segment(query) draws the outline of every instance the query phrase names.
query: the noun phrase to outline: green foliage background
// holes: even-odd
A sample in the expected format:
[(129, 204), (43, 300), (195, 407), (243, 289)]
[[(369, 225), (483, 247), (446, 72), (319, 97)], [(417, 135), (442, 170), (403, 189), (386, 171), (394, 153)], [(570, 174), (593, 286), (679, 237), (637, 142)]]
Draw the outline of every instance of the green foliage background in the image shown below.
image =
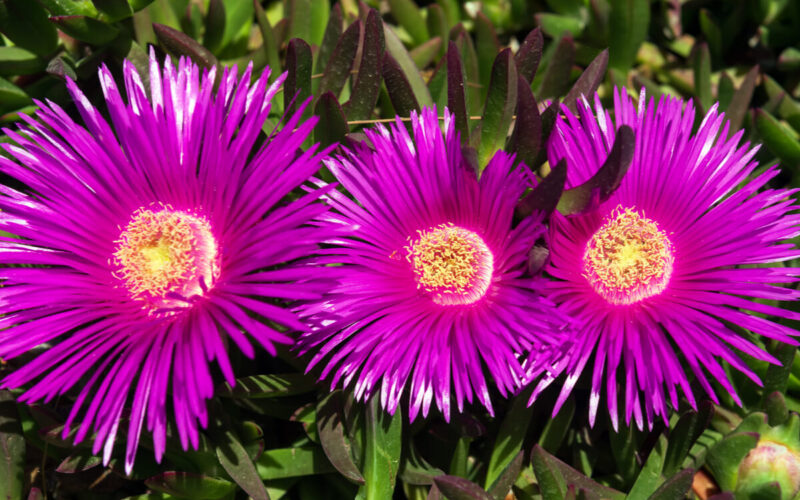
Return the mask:
[[(488, 0), (484, 1), (330, 0), (0, 0), (0, 124), (11, 127), (19, 113), (33, 113), (36, 100), (52, 100), (74, 113), (62, 80), (74, 78), (96, 104), (102, 103), (96, 68), (105, 63), (119, 79), (125, 57), (146, 77), (149, 45), (160, 55), (187, 56), (205, 67), (253, 64), (257, 74), (266, 66), (290, 73), (264, 132), (269, 132), (295, 103), (316, 96), (305, 113), (320, 116), (313, 140), (329, 145), (374, 123), (430, 105), (449, 106), (479, 169), (498, 148), (510, 151), (544, 177), (550, 171), (542, 152), (560, 101), (572, 106), (580, 95), (596, 91), (607, 101), (614, 86), (693, 99), (703, 113), (718, 102), (734, 130), (744, 129), (747, 141), (764, 144), (757, 157), (763, 167), (779, 162), (783, 173), (772, 186), (800, 186), (800, 2), (794, 0)], [(649, 499), (708, 498), (792, 498), (791, 484), (739, 485), (737, 467), (763, 434), (799, 446), (800, 362), (793, 347), (768, 343), (767, 347), (786, 367), (769, 366), (748, 360), (765, 382), (763, 389), (729, 369), (744, 404), (742, 409), (719, 387), (720, 404), (704, 402), (697, 413), (682, 405), (666, 428), (613, 430), (602, 416), (593, 428), (587, 424), (588, 382), (580, 381), (574, 395), (554, 419), (550, 415), (557, 388), (548, 389), (533, 407), (525, 407), (529, 390), (508, 401), (495, 396), (496, 417), (472, 406), (446, 424), (438, 414), (410, 425), (400, 411), (391, 419), (373, 403), (356, 404), (348, 393), (314, 384), (315, 374), (303, 375), (304, 363), (286, 349), (276, 359), (263, 354), (253, 361), (232, 353), (239, 380), (235, 388), (220, 385), (210, 405), (213, 418), (198, 450), (185, 452), (171, 439), (163, 464), (155, 465), (145, 437), (131, 478), (124, 475), (119, 456), (104, 468), (86, 445), (75, 447), (59, 438), (70, 397), (45, 405), (17, 405), (14, 391), (0, 391), (0, 498), (262, 498), (559, 499), (576, 498)], [(560, 197), (559, 211), (578, 210), (585, 201), (579, 189)], [(0, 361), (0, 374), (25, 360)], [(522, 200), (520, 213), (533, 207)]]

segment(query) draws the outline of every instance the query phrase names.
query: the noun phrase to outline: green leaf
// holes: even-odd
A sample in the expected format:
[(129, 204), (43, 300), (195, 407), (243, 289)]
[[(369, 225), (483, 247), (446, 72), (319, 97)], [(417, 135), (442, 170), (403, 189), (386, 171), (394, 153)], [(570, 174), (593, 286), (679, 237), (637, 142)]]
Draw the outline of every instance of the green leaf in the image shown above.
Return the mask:
[(203, 499), (212, 500), (222, 498), (235, 492), (235, 485), (227, 480), (186, 472), (168, 471), (146, 480), (145, 484), (148, 488), (180, 498), (203, 500)]
[[(455, 42), (459, 50), (464, 71), (467, 108), (470, 116), (481, 113), (484, 102), (480, 85), (479, 68), (477, 54), (471, 38), (466, 32), (461, 32), (455, 37)], [(460, 28), (463, 30), (463, 26), (459, 25), (453, 30)]]
[(595, 482), (545, 451), (537, 443), (534, 447), (531, 457), (532, 465), (541, 489), (542, 497), (549, 499), (566, 498), (568, 487), (572, 486), (576, 490), (582, 489), (593, 493), (601, 498), (611, 500), (621, 500), (626, 497), (623, 493)]
[(415, 4), (412, 0), (388, 0), (389, 7), (392, 15), (411, 37), (415, 46), (425, 42), (429, 37), (426, 23), (419, 8)]
[(289, 20), (289, 37), (306, 40), (310, 39), (312, 9), (311, 0), (290, 0), (284, 4), (287, 6), (287, 16)]
[(346, 434), (342, 414), (343, 404), (341, 391), (336, 390), (321, 399), (317, 407), (317, 421), (320, 443), (326, 456), (339, 473), (351, 481), (361, 485), (365, 481), (354, 461), (352, 453), (352, 444)]
[(767, 415), (769, 425), (774, 426), (781, 425), (788, 420), (790, 415), (786, 400), (781, 392), (775, 391), (765, 397), (763, 404), (763, 406)]
[(439, 490), (449, 500), (494, 500), (492, 496), (490, 495), (476, 484), (464, 478), (456, 476), (445, 475), (434, 478), (434, 482)]
[(300, 446), (302, 447), (274, 449), (266, 450), (256, 463), (258, 474), (263, 480), (271, 480), (331, 473), (336, 471), (318, 446)]
[(438, 37), (434, 37), (411, 50), (409, 54), (417, 67), (420, 68), (424, 68), (430, 64), (438, 55), (442, 46), (442, 39)]
[(800, 164), (800, 143), (797, 138), (771, 115), (764, 110), (759, 108), (754, 110), (756, 128), (763, 142), (771, 152), (780, 158), (788, 167), (795, 168)]
[(387, 53), (390, 54), (402, 71), (414, 94), (416, 100), (422, 107), (430, 107), (432, 104), (432, 99), (426, 85), (413, 61), (400, 40), (394, 32), (388, 25), (384, 24), (384, 35)]
[(458, 438), (450, 463), (449, 471), (450, 475), (463, 477), (467, 476), (470, 443), (472, 442), (472, 438), (466, 436), (462, 436)]
[(582, 73), (576, 82), (564, 98), (563, 102), (573, 113), (577, 115), (577, 100), (584, 96), (591, 102), (592, 97), (604, 79), (608, 63), (608, 50), (606, 49), (599, 54)]
[(710, 78), (711, 74), (711, 60), (708, 45), (705, 43), (700, 43), (695, 45), (691, 58), (692, 60), (694, 75), (694, 85), (695, 93), (703, 112), (707, 112), (713, 103), (711, 84)]
[(669, 443), (665, 455), (663, 471), (665, 476), (669, 477), (679, 470), (692, 447), (702, 433), (709, 425), (713, 416), (713, 405), (707, 401), (703, 401), (699, 408), (699, 412), (690, 411), (683, 414), (675, 425), (669, 432)]
[(398, 472), (402, 443), (402, 423), (403, 415), (399, 405), (394, 415), (390, 415), (380, 407), (380, 397), (372, 397), (365, 409), (365, 456), (362, 470), (365, 483), (359, 490), (357, 498), (366, 500), (391, 499), (394, 491), (396, 477)]
[(324, 147), (338, 142), (342, 142), (349, 131), (347, 122), (338, 100), (332, 92), (326, 92), (320, 96), (315, 108), (315, 113), (319, 118), (314, 134), (314, 140), (319, 143)]
[(440, 51), (437, 55), (437, 59), (443, 56), (447, 48), (446, 42), (449, 40), (449, 24), (445, 13), (441, 6), (437, 4), (432, 4), (427, 7), (427, 25), (429, 33), (431, 37), (439, 37), (443, 42), (440, 47)]
[(692, 469), (685, 469), (671, 477), (662, 484), (649, 498), (649, 500), (680, 500), (686, 498), (686, 495), (691, 487), (696, 470)]
[(500, 44), (491, 21), (482, 12), (478, 12), (475, 18), (475, 47), (477, 55), (479, 71), (479, 82), (481, 86), (481, 95), (485, 97), (488, 91), (494, 63), (500, 51)]
[(102, 464), (102, 458), (90, 454), (82, 453), (80, 454), (71, 455), (60, 463), (56, 469), (58, 473), (72, 474), (85, 471), (98, 466)]
[(105, 21), (114, 23), (121, 20), (130, 18), (133, 14), (133, 10), (130, 4), (125, 0), (91, 0), (99, 12), (101, 12)]
[(248, 37), (254, 12), (254, 2), (259, 0), (255, 0), (252, 3), (245, 0), (223, 0), (226, 16), (225, 29), (222, 40), (221, 47), (225, 47), (234, 41), (239, 37)]
[(137, 12), (149, 6), (155, 0), (127, 0), (133, 12)]
[(9, 499), (22, 498), (25, 479), (25, 469), (26, 447), (20, 423), (20, 418), (13, 395), (7, 390), (0, 390), (0, 498)]
[(34, 53), (20, 47), (14, 46), (0, 46), (0, 74), (5, 75), (13, 75), (11, 76), (32, 74), (42, 70), (45, 66), (45, 62), (38, 56)]
[(729, 135), (732, 135), (740, 129), (746, 113), (749, 108), (756, 82), (759, 70), (759, 66), (754, 66), (747, 74), (744, 80), (740, 86), (734, 93), (726, 110), (726, 117), (730, 122), (731, 126)]
[(47, 13), (37, 1), (27, 0), (2, 0), (0, 4), (0, 32), (16, 45), (44, 57), (51, 55), (56, 49), (58, 41), (56, 28), (49, 22)]
[(370, 9), (366, 19), (364, 39), (358, 74), (352, 90), (350, 99), (344, 106), (345, 115), (351, 120), (362, 120), (370, 117), (375, 107), (380, 91), (382, 79), (382, 60), (384, 49), (384, 39), (382, 22), (379, 13), (374, 9)]
[(788, 47), (778, 56), (778, 69), (782, 71), (794, 71), (800, 68), (800, 49), (793, 47)]
[(203, 45), (212, 52), (216, 52), (221, 48), (226, 22), (225, 6), (222, 0), (209, 0), (208, 9), (205, 20), (205, 30), (203, 36)]
[(382, 69), (382, 76), (390, 99), (394, 108), (396, 116), (408, 117), (412, 111), (419, 111), (420, 107), (410, 83), (402, 69), (396, 60), (388, 52), (384, 54)]
[(582, 34), (584, 27), (584, 22), (578, 18), (550, 13), (541, 13), (536, 15), (536, 19), (543, 32), (553, 38), (560, 38), (566, 35), (576, 37)]
[(565, 191), (560, 200), (557, 208), (561, 213), (566, 215), (580, 213), (590, 209), (608, 198), (619, 186), (632, 161), (635, 144), (635, 139), (633, 131), (630, 127), (623, 125), (617, 132), (613, 146), (604, 164), (593, 177), (581, 185)]
[(90, 17), (82, 16), (54, 16), (49, 19), (57, 25), (59, 29), (68, 35), (79, 40), (92, 44), (100, 45), (105, 44), (116, 38), (119, 32), (117, 28), (111, 25)]
[(265, 54), (271, 73), (269, 78), (270, 82), (274, 81), (280, 73), (281, 66), (278, 51), (278, 46), (274, 31), (260, 3), (260, 0), (253, 0), (254, 10), (255, 16), (261, 32), (263, 41), (262, 48)]
[(216, 394), (225, 397), (248, 398), (267, 398), (282, 397), (305, 393), (314, 390), (315, 384), (312, 378), (299, 373), (256, 375), (237, 379), (234, 387), (226, 383), (217, 387)]
[(72, 15), (82, 15), (90, 17), (96, 17), (99, 13), (90, 0), (37, 0), (50, 14), (55, 16)]
[(780, 365), (770, 364), (767, 369), (766, 375), (764, 376), (761, 401), (763, 406), (768, 398), (772, 393), (777, 392), (781, 394), (785, 392), (788, 384), (788, 379), (791, 372), (793, 361), (798, 348), (789, 344), (780, 343), (776, 343), (775, 348), (769, 351), (780, 361)]
[(331, 13), (331, 5), (329, 0), (311, 0), (310, 32), (309, 41), (311, 44), (319, 46), (322, 42), (324, 35)]
[(736, 432), (727, 436), (715, 445), (709, 452), (706, 457), (706, 465), (712, 471), (713, 475), (722, 490), (731, 490), (735, 487), (739, 464), (749, 452), (752, 449), (757, 445), (759, 438), (759, 434), (755, 432)]
[(533, 414), (533, 408), (527, 405), (529, 394), (523, 393), (515, 397), (507, 413), (500, 426), (490, 457), (487, 469), (485, 484), (487, 488), (496, 482), (521, 449)]
[(699, 10), (699, 24), (705, 40), (707, 42), (710, 55), (716, 63), (721, 60), (723, 48), (723, 40), (722, 33), (719, 26), (715, 23), (707, 9), (704, 8)]
[(609, 17), (609, 65), (618, 71), (625, 72), (634, 64), (641, 43), (645, 40), (650, 22), (650, 0), (608, 0), (611, 7)]
[(498, 55), (492, 67), (492, 73), (482, 120), (478, 150), (479, 170), (483, 170), (496, 151), (504, 147), (517, 102), (517, 73), (511, 50), (507, 48)]
[[(287, 77), (284, 83), (284, 107), (291, 116), (311, 95), (312, 54), (310, 46), (303, 40), (298, 38), (294, 38), (289, 41), (286, 56), (286, 65)], [(304, 112), (304, 116), (310, 115), (311, 109), (307, 106)]]
[(530, 83), (533, 79), (537, 70), (542, 56), (543, 40), (541, 29), (538, 27), (527, 35), (515, 57), (515, 61), (518, 69), (518, 73)]
[(561, 38), (547, 66), (539, 88), (539, 99), (554, 99), (563, 95), (569, 88), (570, 77), (575, 55), (575, 46), (571, 37), (566, 36)]
[(489, 494), (496, 500), (501, 500), (505, 499), (512, 486), (516, 481), (520, 473), (524, 459), (524, 451), (520, 450), (517, 454), (488, 489)]
[(573, 398), (569, 398), (565, 403), (555, 418), (550, 419), (546, 424), (539, 439), (539, 444), (545, 450), (551, 453), (556, 453), (561, 446), (572, 422), (575, 412), (575, 403)]
[(645, 498), (652, 494), (656, 491), (663, 481), (661, 473), (663, 469), (667, 445), (667, 440), (665, 436), (661, 435), (658, 441), (651, 451), (642, 469), (628, 494), (628, 498), (632, 499)]
[(336, 3), (332, 8), (322, 40), (320, 44), (315, 65), (315, 72), (320, 73), (324, 70), (329, 60), (331, 55), (334, 51), (343, 31), (343, 21), (340, 3)]
[(270, 500), (263, 483), (249, 454), (232, 430), (228, 428), (218, 428), (212, 430), (212, 437), (216, 454), (220, 464), (235, 482), (251, 497), (255, 500)]
[(338, 97), (350, 75), (357, 52), (361, 27), (360, 21), (356, 21), (350, 25), (340, 38), (327, 64), (320, 80), (319, 91), (320, 94), (330, 91)]

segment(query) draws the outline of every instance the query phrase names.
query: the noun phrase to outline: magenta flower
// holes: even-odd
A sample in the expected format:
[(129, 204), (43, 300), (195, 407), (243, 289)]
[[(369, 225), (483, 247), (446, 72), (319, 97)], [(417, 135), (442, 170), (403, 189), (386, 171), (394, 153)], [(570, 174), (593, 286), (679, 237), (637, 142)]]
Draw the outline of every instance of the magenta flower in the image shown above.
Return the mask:
[(338, 276), (340, 283), (319, 302), (304, 311), (325, 326), (300, 337), (300, 351), (316, 350), (309, 366), (323, 364), (321, 379), (333, 373), (330, 385), (354, 386), (355, 397), (363, 401), (379, 389), (382, 406), (393, 414), (404, 391), (409, 393), (410, 420), (428, 414), (432, 399), (448, 420), (452, 390), (459, 410), (475, 397), (492, 413), (486, 370), (503, 396), (518, 388), (524, 373), (517, 354), (561, 343), (563, 318), (537, 291), (545, 286), (542, 279), (525, 276), (529, 254), (535, 241), (545, 233), (540, 216), (530, 217), (512, 227), (514, 206), (531, 181), (525, 168), (513, 168), (513, 158), (501, 151), (495, 155), (479, 179), (465, 160), (451, 114), (445, 111), (445, 134), (443, 138), (435, 108), (412, 115), (413, 138), (399, 120), (388, 129), (382, 126), (365, 132), (371, 147), (361, 143), (326, 164), (356, 202), (337, 192), (329, 194), (334, 210), (321, 223), (321, 228), (340, 231), (326, 262), (339, 265), (325, 269)]
[[(305, 328), (298, 318), (271, 299), (305, 300), (319, 296), (325, 285), (298, 259), (313, 253), (328, 234), (307, 224), (326, 210), (318, 189), (292, 202), (277, 204), (320, 167), (320, 154), (297, 150), (314, 126), (313, 120), (299, 124), (299, 112), (261, 145), (258, 137), (282, 78), (267, 88), (268, 70), (251, 86), (251, 67), (237, 80), (236, 69), (225, 70), (214, 93), (215, 70), (201, 74), (197, 66), (182, 58), (177, 69), (167, 60), (162, 69), (150, 53), (150, 99), (134, 67), (127, 60), (123, 69), (127, 104), (106, 67), (99, 74), (112, 124), (108, 123), (71, 80), (66, 83), (87, 127), (79, 125), (54, 103), (41, 104), (36, 120), (22, 115), (20, 131), (3, 130), (17, 144), (4, 146), (16, 162), (0, 156), (0, 170), (28, 186), (24, 192), (4, 187), (0, 203), (0, 229), (12, 234), (0, 240), (3, 286), (0, 290), (0, 358), (11, 359), (43, 344), (48, 347), (3, 380), (2, 387), (11, 388), (33, 383), (19, 399), (26, 402), (48, 401), (75, 388), (77, 396), (63, 431), (66, 438), (75, 419), (82, 421), (75, 435), (76, 444), (94, 431), (94, 454), (102, 450), (107, 464), (120, 425), (128, 425), (125, 470), (130, 473), (143, 426), (152, 431), (156, 458), (159, 462), (165, 450), (168, 405), (174, 412), (175, 427), (183, 447), (198, 446), (198, 425), (207, 426), (206, 400), (215, 392), (209, 365), (215, 359), (227, 382), (235, 383), (225, 346), (232, 342), (248, 357), (255, 356), (252, 340), (274, 355), (276, 343), (291, 343), (293, 338), (255, 318), (266, 318), (292, 330)], [(125, 407), (131, 406), (129, 419), (121, 418)]]
[(614, 140), (616, 127), (628, 124), (635, 132), (636, 145), (632, 163), (618, 190), (608, 200), (586, 213), (568, 217), (555, 214), (551, 224), (551, 263), (547, 271), (554, 277), (550, 297), (575, 319), (573, 345), (568, 354), (539, 383), (532, 399), (560, 373), (568, 374), (554, 411), (562, 405), (592, 356), (589, 420), (594, 423), (603, 386), (613, 426), (618, 426), (618, 380), (623, 383), (626, 423), (633, 417), (641, 429), (644, 418), (651, 427), (656, 416), (668, 420), (667, 401), (677, 409), (679, 387), (692, 407), (696, 407), (692, 378), (717, 402), (708, 374), (741, 404), (719, 361), (724, 360), (759, 384), (759, 379), (737, 355), (735, 350), (774, 364), (777, 360), (727, 325), (737, 325), (764, 337), (794, 344), (794, 330), (745, 311), (798, 320), (796, 313), (747, 299), (795, 300), (799, 292), (779, 285), (797, 282), (800, 269), (783, 267), (780, 263), (800, 256), (800, 251), (785, 240), (798, 235), (798, 207), (790, 197), (793, 191), (765, 187), (779, 172), (774, 166), (751, 178), (757, 163), (751, 160), (758, 149), (739, 144), (742, 131), (728, 138), (728, 124), (714, 106), (693, 135), (694, 105), (672, 98), (662, 98), (657, 105), (641, 96), (638, 109), (624, 91), (614, 95), (614, 122), (595, 97), (596, 118), (587, 102), (579, 103), (579, 118), (564, 109), (566, 119), (559, 118), (548, 149), (551, 164), (566, 158), (569, 187), (589, 179), (604, 162)]

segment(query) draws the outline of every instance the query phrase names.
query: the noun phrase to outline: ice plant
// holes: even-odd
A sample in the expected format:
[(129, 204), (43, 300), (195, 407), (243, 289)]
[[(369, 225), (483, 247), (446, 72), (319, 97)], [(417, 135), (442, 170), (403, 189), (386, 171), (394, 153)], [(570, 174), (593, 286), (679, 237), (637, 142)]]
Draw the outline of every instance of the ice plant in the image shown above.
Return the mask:
[(798, 207), (790, 197), (792, 191), (768, 188), (767, 183), (780, 172), (774, 165), (756, 176), (753, 158), (758, 148), (740, 144), (741, 131), (729, 137), (729, 126), (715, 105), (693, 135), (694, 105), (675, 98), (661, 98), (658, 103), (642, 94), (637, 107), (624, 90), (614, 94), (614, 119), (595, 96), (595, 116), (587, 101), (579, 103), (577, 117), (564, 107), (548, 146), (550, 163), (567, 160), (568, 187), (578, 186), (596, 173), (607, 157), (619, 126), (628, 125), (635, 131), (635, 149), (632, 163), (618, 190), (603, 202), (576, 216), (553, 215), (551, 230), (550, 297), (575, 319), (570, 352), (537, 385), (533, 398), (562, 372), (567, 374), (554, 411), (564, 403), (591, 358), (590, 422), (595, 420), (603, 386), (613, 426), (618, 426), (618, 390), (623, 391), (625, 420), (652, 426), (655, 417), (668, 418), (668, 403), (677, 408), (679, 387), (690, 404), (695, 407), (694, 379), (715, 402), (717, 398), (707, 374), (739, 401), (719, 361), (723, 360), (758, 383), (758, 378), (738, 356), (736, 351), (776, 364), (777, 360), (729, 325), (736, 325), (766, 338), (793, 343), (794, 330), (746, 311), (797, 320), (797, 313), (748, 299), (795, 300), (798, 292), (780, 285), (796, 282), (800, 269), (785, 267), (780, 263), (800, 256), (800, 251), (785, 241), (798, 234)]
[(363, 400), (380, 391), (381, 406), (394, 414), (403, 393), (409, 393), (409, 419), (428, 414), (432, 401), (449, 420), (452, 391), (459, 411), (475, 397), (492, 413), (486, 369), (502, 395), (517, 388), (524, 374), (517, 354), (560, 343), (563, 319), (540, 293), (544, 280), (526, 276), (529, 253), (535, 241), (546, 232), (539, 213), (512, 226), (515, 203), (531, 182), (525, 167), (515, 168), (511, 156), (498, 151), (479, 178), (464, 158), (451, 114), (445, 110), (443, 135), (435, 109), (427, 109), (411, 117), (412, 136), (399, 120), (389, 128), (380, 125), (365, 132), (371, 146), (359, 143), (337, 158), (326, 160), (326, 165), (355, 200), (335, 191), (329, 195), (333, 210), (319, 223), (322, 228), (339, 232), (326, 258), (340, 283), (321, 300), (304, 311), (322, 326), (300, 337), (300, 351), (315, 351), (309, 366), (322, 365), (321, 378), (331, 376), (331, 385), (353, 386), (356, 397)]
[[(125, 102), (108, 68), (98, 71), (111, 122), (107, 122), (71, 80), (66, 83), (86, 127), (74, 121), (55, 103), (41, 103), (36, 119), (23, 115), (19, 131), (3, 130), (16, 144), (3, 145), (13, 159), (0, 157), (0, 170), (28, 187), (22, 191), (3, 186), (0, 201), (0, 260), (2, 264), (0, 356), (7, 361), (44, 344), (46, 348), (1, 381), (4, 389), (31, 384), (20, 401), (48, 401), (73, 389), (77, 396), (64, 428), (65, 439), (79, 420), (75, 443), (94, 431), (94, 453), (101, 451), (108, 463), (119, 426), (128, 426), (125, 466), (130, 473), (143, 427), (152, 430), (156, 460), (164, 454), (169, 409), (183, 447), (197, 447), (199, 426), (207, 426), (206, 400), (214, 394), (210, 363), (215, 360), (228, 383), (235, 381), (227, 352), (228, 345), (236, 345), (246, 356), (255, 356), (253, 341), (274, 355), (275, 344), (293, 341), (287, 330), (304, 329), (302, 322), (275, 301), (316, 298), (325, 286), (300, 258), (313, 253), (326, 233), (307, 224), (326, 210), (318, 189), (287, 203), (283, 197), (306, 181), (322, 164), (315, 147), (305, 153), (298, 149), (315, 124), (299, 122), (299, 113), (264, 141), (258, 138), (282, 77), (268, 87), (266, 70), (251, 86), (251, 66), (238, 80), (236, 69), (202, 71), (185, 58), (175, 68), (168, 59), (161, 68), (151, 52), (149, 98), (137, 72), (127, 60), (124, 65)], [(274, 322), (270, 328), (260, 317)]]

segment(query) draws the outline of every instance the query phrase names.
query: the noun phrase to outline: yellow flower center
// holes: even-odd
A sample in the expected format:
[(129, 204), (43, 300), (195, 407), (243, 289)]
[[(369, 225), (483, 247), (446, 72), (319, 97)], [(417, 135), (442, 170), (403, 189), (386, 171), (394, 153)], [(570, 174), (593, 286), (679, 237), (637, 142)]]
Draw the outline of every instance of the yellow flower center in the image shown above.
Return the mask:
[(142, 300), (149, 311), (170, 312), (190, 305), (190, 299), (195, 296), (202, 296), (213, 284), (219, 276), (218, 249), (208, 221), (204, 218), (182, 211), (173, 210), (170, 206), (163, 206), (161, 210), (154, 211), (143, 207), (134, 212), (128, 225), (120, 234), (113, 257), (113, 262), (117, 269), (115, 275), (124, 282), (126, 288), (134, 299)]
[(442, 305), (460, 305), (474, 303), (485, 295), (491, 281), (493, 269), (493, 255), (481, 237), (474, 232), (451, 224), (443, 224), (426, 230), (420, 230), (416, 239), (409, 238), (409, 245), (405, 247), (407, 260), (411, 264), (418, 288), (427, 291), (435, 303)]
[(618, 305), (631, 304), (660, 293), (666, 288), (673, 270), (674, 257), (672, 245), (666, 233), (660, 229), (656, 222), (630, 208), (623, 209), (620, 205), (606, 218), (605, 222), (594, 234), (587, 243), (583, 258), (584, 275), (597, 293), (610, 303)]

